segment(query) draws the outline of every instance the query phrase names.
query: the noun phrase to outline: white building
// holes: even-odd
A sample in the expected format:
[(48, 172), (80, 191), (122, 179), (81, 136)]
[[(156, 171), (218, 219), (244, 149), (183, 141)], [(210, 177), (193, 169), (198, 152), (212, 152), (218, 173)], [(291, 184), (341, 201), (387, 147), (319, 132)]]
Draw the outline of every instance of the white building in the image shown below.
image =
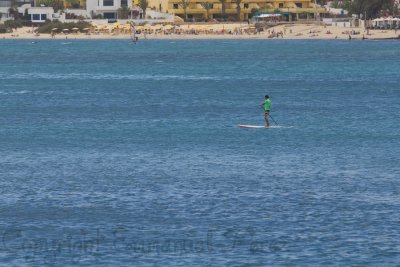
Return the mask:
[(0, 6), (0, 22), (3, 21), (8, 20), (10, 15), (9, 14), (9, 7), (4, 7)]
[(328, 12), (329, 13), (335, 15), (348, 15), (348, 11), (341, 8), (334, 8), (329, 5), (326, 5), (324, 6)]
[(3, 21), (7, 20), (11, 18), (11, 16), (9, 12), (10, 7), (15, 6), (19, 7), (25, 4), (30, 4), (30, 0), (0, 0), (0, 21)]
[(28, 9), (28, 13), (31, 17), (31, 21), (37, 23), (45, 22), (47, 20), (51, 20), (53, 19), (54, 9), (51, 7), (29, 7)]
[(118, 9), (125, 6), (131, 9), (132, 9), (132, 1), (130, 0), (87, 0), (86, 3), (86, 9), (89, 16), (92, 14), (98, 15), (102, 15), (104, 19), (118, 19)]

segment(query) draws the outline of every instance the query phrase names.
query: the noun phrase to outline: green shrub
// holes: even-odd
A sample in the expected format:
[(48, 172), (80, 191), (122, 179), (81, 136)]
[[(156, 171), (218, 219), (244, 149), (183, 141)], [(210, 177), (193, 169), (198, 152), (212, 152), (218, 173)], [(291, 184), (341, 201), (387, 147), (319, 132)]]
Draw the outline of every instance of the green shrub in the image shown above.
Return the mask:
[(5, 27), (7, 28), (16, 29), (24, 26), (23, 25), (23, 24), (21, 20), (8, 20), (4, 22)]
[(0, 24), (0, 34), (5, 33), (7, 33), (7, 28), (4, 24)]

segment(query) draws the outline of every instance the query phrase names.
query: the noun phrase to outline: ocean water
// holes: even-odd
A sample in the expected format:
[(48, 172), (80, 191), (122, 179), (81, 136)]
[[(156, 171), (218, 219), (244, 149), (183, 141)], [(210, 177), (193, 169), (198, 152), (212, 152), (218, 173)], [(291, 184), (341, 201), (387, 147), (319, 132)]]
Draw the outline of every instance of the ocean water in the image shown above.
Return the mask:
[[(36, 43), (26, 40), (0, 40), (0, 266), (398, 266), (400, 259), (400, 118), (400, 42), (392, 41), (216, 40), (140, 40), (136, 46), (125, 40), (40, 40)], [(239, 124), (264, 125), (261, 106), (265, 93), (271, 96), (273, 123), (284, 127), (269, 129), (240, 129)]]

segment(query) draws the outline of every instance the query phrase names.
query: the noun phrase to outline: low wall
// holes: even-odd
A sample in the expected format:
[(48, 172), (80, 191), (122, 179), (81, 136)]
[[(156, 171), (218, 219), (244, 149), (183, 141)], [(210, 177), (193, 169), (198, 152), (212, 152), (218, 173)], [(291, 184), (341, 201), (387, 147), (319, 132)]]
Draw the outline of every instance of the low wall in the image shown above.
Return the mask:
[(323, 21), (324, 24), (327, 25), (342, 27), (355, 28), (364, 28), (365, 26), (365, 22), (364, 20), (356, 19), (357, 20), (342, 19), (324, 18)]
[(75, 14), (77, 16), (81, 16), (89, 18), (90, 16), (90, 14), (88, 14), (87, 10), (83, 9), (65, 9), (65, 13)]
[[(119, 23), (123, 25), (124, 24), (129, 24), (131, 21), (136, 24), (134, 25), (145, 24), (152, 24), (161, 23), (167, 21), (173, 22), (173, 20), (159, 19), (135, 19), (133, 20), (118, 20)], [(90, 19), (86, 19), (82, 21), (84, 21), (89, 22), (93, 24), (100, 25), (106, 25), (114, 23), (114, 22), (108, 23), (110, 22), (106, 19), (95, 19), (97, 20)], [(65, 19), (65, 20), (61, 22), (78, 22), (83, 20), (71, 19)]]
[(146, 12), (146, 16), (151, 17), (153, 19), (158, 19), (169, 20), (173, 21), (174, 19), (174, 15), (172, 14), (166, 13), (162, 13), (157, 11), (149, 10), (147, 8)]

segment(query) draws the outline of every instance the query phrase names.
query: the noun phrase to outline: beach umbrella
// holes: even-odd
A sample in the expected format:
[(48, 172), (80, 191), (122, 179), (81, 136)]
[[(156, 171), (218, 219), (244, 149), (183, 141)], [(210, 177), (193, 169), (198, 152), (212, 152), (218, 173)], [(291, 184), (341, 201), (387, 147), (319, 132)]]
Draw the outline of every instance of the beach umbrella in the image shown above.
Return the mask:
[(59, 29), (58, 28), (55, 28), (51, 29), (51, 31), (55, 31)]
[(74, 31), (78, 31), (79, 29), (80, 28), (75, 28), (77, 27), (71, 29)]
[(174, 16), (174, 23), (184, 23), (184, 20), (178, 16)]
[(127, 33), (131, 30), (131, 26), (128, 24), (127, 24), (122, 27), (122, 31), (125, 33)]
[(90, 30), (90, 28), (84, 28), (81, 30), (86, 31)]
[(69, 31), (69, 29), (63, 29), (63, 31)]

